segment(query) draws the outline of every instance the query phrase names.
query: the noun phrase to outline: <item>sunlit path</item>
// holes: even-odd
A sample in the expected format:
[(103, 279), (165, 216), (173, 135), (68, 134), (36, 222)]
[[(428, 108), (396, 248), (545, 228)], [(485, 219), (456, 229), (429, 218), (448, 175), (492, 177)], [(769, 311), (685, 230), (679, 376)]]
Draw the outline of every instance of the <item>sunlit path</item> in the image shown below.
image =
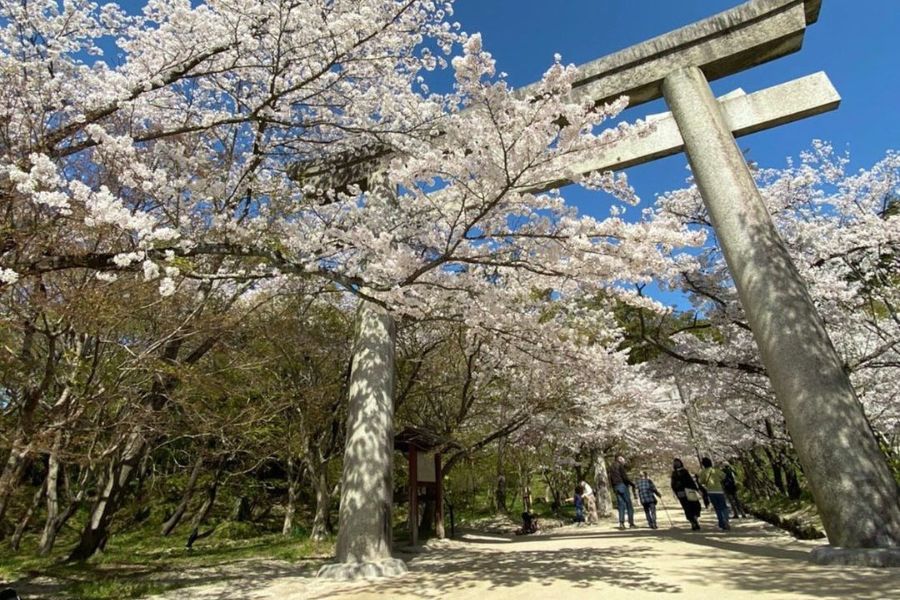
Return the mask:
[(406, 555), (410, 571), (403, 577), (343, 585), (313, 579), (307, 566), (302, 573), (285, 565), (255, 570), (252, 563), (243, 564), (241, 573), (221, 574), (228, 581), (175, 591), (156, 600), (221, 600), (238, 596), (249, 599), (296, 599), (443, 598), (484, 600), (489, 598), (546, 599), (598, 592), (602, 598), (834, 598), (879, 599), (890, 598), (900, 585), (900, 573), (894, 570), (854, 569), (810, 565), (807, 554), (818, 542), (801, 542), (761, 522), (737, 522), (732, 532), (722, 534), (707, 527), (695, 534), (677, 522), (675, 528), (617, 531), (610, 524), (594, 527), (565, 527), (540, 536), (518, 537), (470, 534), (419, 556)]

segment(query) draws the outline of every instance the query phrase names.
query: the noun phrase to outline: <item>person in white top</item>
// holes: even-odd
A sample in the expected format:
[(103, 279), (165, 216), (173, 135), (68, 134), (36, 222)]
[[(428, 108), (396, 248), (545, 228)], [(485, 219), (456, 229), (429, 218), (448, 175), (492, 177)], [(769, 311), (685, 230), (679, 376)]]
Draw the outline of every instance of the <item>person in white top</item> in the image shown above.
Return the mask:
[(586, 512), (587, 520), (587, 524), (594, 524), (599, 522), (596, 499), (592, 487), (585, 481), (581, 481), (580, 484), (584, 489), (583, 496)]

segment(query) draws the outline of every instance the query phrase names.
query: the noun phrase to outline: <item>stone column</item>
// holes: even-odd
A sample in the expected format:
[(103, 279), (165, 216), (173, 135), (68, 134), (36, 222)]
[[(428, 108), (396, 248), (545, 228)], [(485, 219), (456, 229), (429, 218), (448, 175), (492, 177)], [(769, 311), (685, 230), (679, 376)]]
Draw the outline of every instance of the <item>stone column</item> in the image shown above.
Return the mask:
[(609, 517), (612, 513), (612, 506), (608, 473), (605, 460), (602, 450), (599, 450), (593, 466), (594, 472), (594, 491), (599, 517)]
[(748, 168), (702, 72), (694, 66), (671, 73), (663, 82), (663, 93), (679, 127), (695, 180), (704, 200), (760, 352), (815, 499), (831, 545), (847, 548), (892, 548), (900, 545), (900, 498), (897, 485), (880, 450), (847, 375), (802, 280), (774, 226)]
[(395, 575), (407, 572), (403, 561), (391, 557), (392, 518), (394, 362), (396, 334), (394, 319), (385, 309), (363, 300), (357, 315), (354, 349), (350, 377), (347, 428), (343, 467), (339, 515), (339, 528), (336, 546), (337, 564), (323, 565), (317, 576), (337, 579), (352, 579)]

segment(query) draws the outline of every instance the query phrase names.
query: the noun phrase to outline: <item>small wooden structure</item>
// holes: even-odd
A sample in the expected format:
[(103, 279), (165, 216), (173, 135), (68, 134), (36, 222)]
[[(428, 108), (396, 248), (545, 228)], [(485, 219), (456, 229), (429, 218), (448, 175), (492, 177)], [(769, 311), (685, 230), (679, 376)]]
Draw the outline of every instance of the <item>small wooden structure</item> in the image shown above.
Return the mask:
[(443, 522), (443, 491), (441, 457), (441, 452), (452, 444), (431, 432), (417, 428), (409, 427), (396, 434), (394, 442), (394, 449), (405, 453), (408, 459), (409, 487), (408, 491), (410, 536), (412, 545), (417, 545), (419, 524), (418, 519), (420, 500), (430, 501), (434, 502), (434, 530), (438, 538), (445, 538), (445, 532)]

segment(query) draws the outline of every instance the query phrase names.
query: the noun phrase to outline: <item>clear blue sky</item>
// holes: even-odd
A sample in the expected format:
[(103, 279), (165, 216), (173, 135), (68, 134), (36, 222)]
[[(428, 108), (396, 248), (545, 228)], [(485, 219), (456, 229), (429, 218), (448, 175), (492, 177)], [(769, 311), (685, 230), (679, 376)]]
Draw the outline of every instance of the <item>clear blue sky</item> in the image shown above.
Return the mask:
[[(808, 28), (802, 49), (794, 54), (711, 83), (717, 96), (741, 86), (747, 93), (819, 71), (826, 71), (843, 99), (838, 110), (741, 138), (737, 141), (751, 159), (767, 167), (783, 166), (787, 156), (795, 156), (815, 138), (831, 141), (838, 150), (849, 149), (854, 168), (872, 165), (890, 148), (900, 147), (900, 0), (823, 0), (819, 20)], [(460, 21), (467, 32), (481, 31), (486, 49), (495, 56), (499, 71), (506, 71), (513, 87), (537, 80), (559, 51), (565, 63), (581, 64), (740, 4), (739, 0), (476, 0), (457, 0), (454, 19)], [(685, 156), (678, 155), (627, 170), (628, 176), (646, 206), (658, 192), (682, 186), (687, 175)], [(564, 196), (587, 214), (605, 215), (605, 204), (599, 196), (579, 189), (567, 189)], [(626, 111), (628, 119), (667, 110), (661, 99)], [(667, 294), (659, 297), (662, 301), (683, 305), (679, 298)], [(628, 211), (636, 218), (640, 207)]]

